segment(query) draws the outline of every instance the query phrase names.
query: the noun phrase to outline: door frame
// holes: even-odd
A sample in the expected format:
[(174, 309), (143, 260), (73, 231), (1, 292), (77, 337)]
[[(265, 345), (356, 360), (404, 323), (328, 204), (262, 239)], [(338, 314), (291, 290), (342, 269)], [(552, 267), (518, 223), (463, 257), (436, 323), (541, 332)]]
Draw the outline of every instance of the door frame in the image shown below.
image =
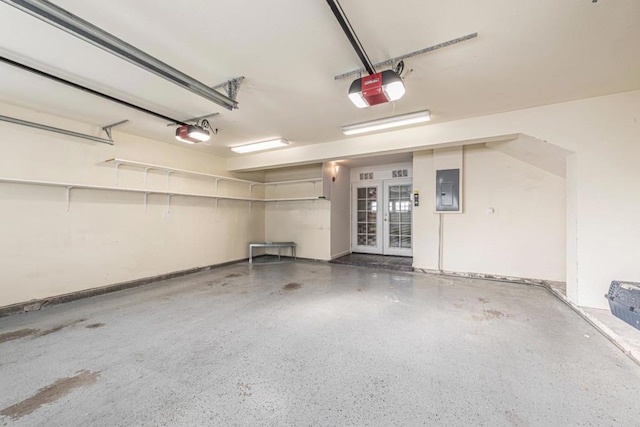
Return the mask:
[[(395, 248), (389, 247), (389, 227), (390, 223), (389, 218), (390, 214), (389, 209), (389, 187), (396, 185), (412, 185), (411, 193), (413, 193), (413, 178), (391, 178), (393, 179), (383, 180), (382, 183), (383, 188), (382, 197), (384, 202), (383, 211), (383, 229), (382, 227), (383, 255), (390, 255), (413, 257), (413, 217), (411, 217), (411, 248)], [(410, 212), (413, 216), (413, 201), (410, 194), (409, 199)]]
[[(381, 238), (382, 223), (383, 215), (379, 207), (381, 206), (381, 196), (383, 189), (383, 183), (379, 180), (366, 180), (368, 181), (351, 182), (351, 191), (352, 195), (351, 200), (351, 210), (352, 214), (351, 227), (351, 251), (360, 253), (383, 254), (383, 242)], [(357, 191), (358, 187), (377, 187), (376, 197), (377, 205), (376, 228), (376, 241), (377, 245), (375, 247), (369, 246), (363, 246), (357, 245), (358, 229), (358, 211), (357, 207), (358, 201), (358, 196)]]
[[(384, 239), (386, 234), (383, 229), (383, 219), (384, 211), (389, 209), (381, 208), (381, 215), (378, 215), (377, 222), (378, 238), (376, 247), (365, 247), (357, 245), (357, 187), (373, 186), (378, 185), (378, 205), (381, 206), (382, 200), (382, 192), (384, 192), (384, 182), (402, 182), (411, 183), (413, 189), (413, 166), (411, 162), (376, 164), (366, 166), (352, 167), (350, 171), (351, 197), (350, 216), (350, 246), (351, 252), (357, 252), (377, 254), (385, 254), (384, 247)], [(413, 205), (412, 207), (412, 246), (411, 251), (401, 254), (401, 256), (412, 256), (413, 248), (415, 246), (413, 220)]]

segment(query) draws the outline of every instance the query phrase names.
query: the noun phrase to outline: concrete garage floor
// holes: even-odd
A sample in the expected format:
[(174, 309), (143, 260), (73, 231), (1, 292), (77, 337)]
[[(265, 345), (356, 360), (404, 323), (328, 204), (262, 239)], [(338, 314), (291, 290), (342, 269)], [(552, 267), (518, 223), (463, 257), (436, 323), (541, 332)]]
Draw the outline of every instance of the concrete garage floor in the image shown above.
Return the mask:
[(561, 301), (539, 287), (299, 261), (272, 265), (238, 264), (138, 288), (48, 308), (42, 311), (0, 319), (0, 425), (47, 425), (82, 426), (175, 425), (482, 425), (493, 426), (638, 425), (640, 368)]
[(349, 265), (400, 271), (406, 271), (410, 272), (414, 271), (412, 264), (413, 264), (413, 257), (408, 257), (394, 256), (370, 254), (352, 253), (330, 261), (330, 263)]

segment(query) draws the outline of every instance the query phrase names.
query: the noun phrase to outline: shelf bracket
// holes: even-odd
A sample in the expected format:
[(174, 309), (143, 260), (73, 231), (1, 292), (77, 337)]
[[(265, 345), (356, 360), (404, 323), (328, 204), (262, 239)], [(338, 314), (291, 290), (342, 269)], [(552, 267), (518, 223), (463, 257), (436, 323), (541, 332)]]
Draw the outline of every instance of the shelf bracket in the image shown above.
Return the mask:
[(218, 203), (219, 199), (217, 197), (215, 200), (215, 208), (217, 214), (218, 211)]
[(67, 188), (66, 186), (66, 211), (69, 212), (70, 210), (70, 199), (72, 186), (68, 186)]
[(217, 196), (218, 193), (218, 185), (220, 178), (216, 178), (215, 181), (215, 192)]
[(167, 171), (167, 189), (169, 192), (170, 188), (170, 180), (171, 174), (174, 172), (172, 171)]
[(167, 208), (165, 212), (165, 216), (169, 216), (170, 212), (171, 203), (171, 199), (172, 195), (171, 194), (167, 194)]
[(148, 200), (149, 193), (145, 193), (144, 196), (144, 211), (147, 212), (147, 208)]
[(119, 184), (119, 178), (118, 180), (119, 174), (119, 169), (120, 163), (116, 161), (115, 164), (115, 185), (118, 186)]
[(252, 188), (256, 185), (253, 183), (249, 183), (249, 197), (253, 196), (252, 195)]
[(152, 168), (146, 167), (144, 170), (144, 188), (147, 188), (148, 178), (148, 171)]

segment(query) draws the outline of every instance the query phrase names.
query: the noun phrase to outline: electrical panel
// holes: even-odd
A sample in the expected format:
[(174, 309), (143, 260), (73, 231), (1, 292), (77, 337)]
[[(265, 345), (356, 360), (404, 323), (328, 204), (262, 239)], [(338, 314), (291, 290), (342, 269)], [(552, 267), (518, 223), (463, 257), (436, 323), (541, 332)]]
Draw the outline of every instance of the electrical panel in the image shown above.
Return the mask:
[(456, 212), (460, 210), (460, 169), (449, 169), (445, 170), (436, 170), (436, 212)]

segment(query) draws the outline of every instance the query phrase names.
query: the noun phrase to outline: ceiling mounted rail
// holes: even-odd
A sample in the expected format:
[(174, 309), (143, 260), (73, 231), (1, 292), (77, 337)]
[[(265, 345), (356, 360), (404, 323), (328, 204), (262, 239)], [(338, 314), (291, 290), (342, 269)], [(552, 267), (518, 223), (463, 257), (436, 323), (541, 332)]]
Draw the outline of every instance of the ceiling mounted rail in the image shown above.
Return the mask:
[(194, 93), (229, 110), (236, 108), (238, 103), (234, 100), (216, 91), (208, 86), (139, 49), (75, 15), (45, 0), (0, 0), (69, 33), (162, 78)]
[[(476, 32), (441, 43), (416, 51), (412, 52), (396, 57), (374, 64), (373, 67), (376, 68), (387, 66), (393, 66), (403, 60), (409, 58), (421, 55), (446, 47), (479, 37), (477, 32)], [(357, 75), (361, 75), (366, 70), (363, 68), (348, 72), (335, 76), (334, 79), (337, 80)]]
[(168, 121), (181, 125), (188, 124), (181, 121), (130, 103), (100, 92), (59, 77), (34, 68), (7, 58), (0, 55), (0, 61), (15, 67), (49, 79), (57, 82), (108, 100), (159, 118)]
[(107, 144), (114, 145), (114, 142), (110, 139), (106, 139), (90, 135), (59, 128), (37, 123), (14, 118), (6, 116), (0, 115), (0, 121), (2, 121), (20, 125), (69, 136), (93, 141)]
[(359, 58), (363, 64), (365, 69), (370, 75), (376, 73), (374, 65), (372, 64), (361, 43), (350, 24), (350, 23), (338, 1), (339, 0), (326, 0), (334, 15)]
[(181, 122), (172, 122), (167, 124), (167, 127), (176, 126), (180, 126), (186, 123), (189, 124), (198, 124), (201, 120), (206, 119), (217, 116), (220, 114), (216, 112), (217, 113), (212, 113), (187, 119), (186, 119)]

